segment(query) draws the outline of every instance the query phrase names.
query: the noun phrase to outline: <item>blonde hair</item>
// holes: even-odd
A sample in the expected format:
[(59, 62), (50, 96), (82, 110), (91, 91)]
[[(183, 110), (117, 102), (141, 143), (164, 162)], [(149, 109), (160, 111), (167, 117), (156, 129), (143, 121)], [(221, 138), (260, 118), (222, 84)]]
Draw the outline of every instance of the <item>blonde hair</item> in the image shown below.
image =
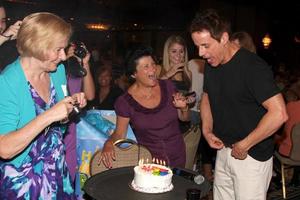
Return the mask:
[(190, 72), (188, 68), (188, 57), (187, 46), (185, 41), (181, 36), (175, 35), (171, 35), (166, 41), (164, 45), (163, 58), (163, 65), (161, 71), (161, 75), (165, 75), (166, 72), (170, 70), (171, 66), (170, 67), (169, 51), (170, 47), (174, 44), (178, 44), (183, 46), (184, 48), (184, 68), (183, 79), (185, 79), (187, 78), (190, 83), (191, 78), (190, 76)]
[(53, 48), (54, 42), (65, 37), (68, 41), (71, 36), (72, 32), (71, 25), (65, 21), (61, 18), (54, 14), (45, 12), (41, 12), (39, 13), (34, 13), (24, 18), (23, 22), (18, 33), (17, 42), (17, 47), (18, 51), (21, 56), (25, 56), (34, 57), (40, 60), (46, 60), (46, 51)]

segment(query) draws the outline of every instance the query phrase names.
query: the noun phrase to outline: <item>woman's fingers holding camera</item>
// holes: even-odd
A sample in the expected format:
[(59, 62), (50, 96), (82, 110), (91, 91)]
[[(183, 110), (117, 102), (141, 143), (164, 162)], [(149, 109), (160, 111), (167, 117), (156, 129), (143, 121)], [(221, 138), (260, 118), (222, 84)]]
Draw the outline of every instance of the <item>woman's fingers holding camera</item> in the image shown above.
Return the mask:
[(177, 71), (177, 72), (182, 71), (183, 71), (184, 67), (184, 63), (180, 63), (176, 65)]
[(79, 92), (81, 93), (77, 93), (73, 95), (72, 94), (72, 98), (74, 102), (73, 104), (78, 104), (80, 108), (85, 107), (87, 103), (85, 95), (83, 92)]
[(47, 113), (49, 119), (53, 119), (50, 121), (53, 122), (61, 121), (68, 118), (68, 116), (71, 111), (73, 106), (69, 103), (64, 100), (62, 100), (56, 104), (50, 109), (45, 112), (46, 113)]

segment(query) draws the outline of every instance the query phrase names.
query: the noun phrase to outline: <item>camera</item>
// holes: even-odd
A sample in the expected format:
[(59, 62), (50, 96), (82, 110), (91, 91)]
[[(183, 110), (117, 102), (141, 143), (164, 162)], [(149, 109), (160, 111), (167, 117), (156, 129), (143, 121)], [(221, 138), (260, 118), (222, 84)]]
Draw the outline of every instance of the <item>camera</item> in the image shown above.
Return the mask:
[[(87, 51), (85, 48), (84, 43), (80, 42), (74, 42), (70, 44), (69, 45), (66, 49), (66, 53), (71, 46), (72, 45), (74, 45), (74, 56), (69, 57), (66, 61), (63, 61), (64, 66), (65, 64), (67, 74), (72, 76), (73, 77), (84, 77), (87, 73), (86, 69), (82, 66), (82, 59), (87, 55)], [(80, 58), (81, 60), (81, 62), (77, 59)], [(77, 56), (78, 58), (74, 57)]]
[(69, 115), (68, 117), (69, 121), (76, 122), (76, 123), (79, 122), (80, 118), (79, 115), (80, 115), (82, 110), (80, 109), (82, 108), (80, 108), (78, 103), (77, 103), (73, 105), (73, 109)]
[(196, 92), (194, 91), (186, 93), (183, 95), (188, 98), (189, 97), (196, 97)]
[(82, 59), (87, 55), (87, 52), (84, 46), (84, 43), (82, 42), (74, 42), (75, 47), (74, 54), (78, 57)]

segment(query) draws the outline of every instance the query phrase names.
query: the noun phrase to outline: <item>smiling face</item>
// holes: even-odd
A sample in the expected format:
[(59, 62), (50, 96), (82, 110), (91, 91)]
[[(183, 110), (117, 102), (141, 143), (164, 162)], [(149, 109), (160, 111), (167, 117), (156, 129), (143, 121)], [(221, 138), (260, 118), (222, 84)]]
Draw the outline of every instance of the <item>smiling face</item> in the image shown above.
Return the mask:
[(105, 70), (103, 71), (99, 74), (98, 79), (97, 79), (100, 86), (101, 87), (110, 86), (110, 85), (112, 78), (111, 72), (109, 70)]
[(168, 50), (169, 60), (169, 61), (171, 65), (178, 64), (184, 62), (185, 50), (183, 45), (176, 43), (172, 43), (174, 44), (171, 44)]
[(41, 64), (41, 65), (45, 70), (46, 71), (52, 71), (56, 70), (57, 65), (62, 61), (66, 59), (66, 55), (64, 50), (68, 43), (68, 39), (66, 38), (64, 39), (60, 39), (53, 43), (52, 47), (45, 52), (45, 60), (40, 60)]
[(192, 33), (192, 38), (194, 43), (198, 48), (200, 58), (201, 57), (202, 57), (207, 60), (207, 61), (211, 66), (216, 67), (221, 64), (223, 64), (227, 62), (225, 58), (225, 50), (226, 52), (225, 46), (228, 41), (228, 34), (224, 33), (223, 33), (219, 42), (215, 39), (211, 37), (211, 34), (207, 31), (205, 30), (200, 32), (200, 31)]
[(133, 76), (136, 80), (136, 82), (140, 83), (146, 86), (150, 86), (152, 87), (156, 85), (158, 81), (157, 80), (156, 75), (157, 67), (155, 62), (151, 56), (144, 56), (140, 58), (139, 58), (136, 63), (136, 71), (134, 75)]

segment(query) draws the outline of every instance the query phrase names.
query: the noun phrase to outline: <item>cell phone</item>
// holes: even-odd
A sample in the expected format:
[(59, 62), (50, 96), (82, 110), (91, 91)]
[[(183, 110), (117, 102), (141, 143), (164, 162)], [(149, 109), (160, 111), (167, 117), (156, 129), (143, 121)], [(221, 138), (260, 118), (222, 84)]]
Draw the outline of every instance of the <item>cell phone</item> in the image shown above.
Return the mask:
[(194, 91), (186, 93), (183, 95), (186, 97), (196, 97), (196, 92)]

